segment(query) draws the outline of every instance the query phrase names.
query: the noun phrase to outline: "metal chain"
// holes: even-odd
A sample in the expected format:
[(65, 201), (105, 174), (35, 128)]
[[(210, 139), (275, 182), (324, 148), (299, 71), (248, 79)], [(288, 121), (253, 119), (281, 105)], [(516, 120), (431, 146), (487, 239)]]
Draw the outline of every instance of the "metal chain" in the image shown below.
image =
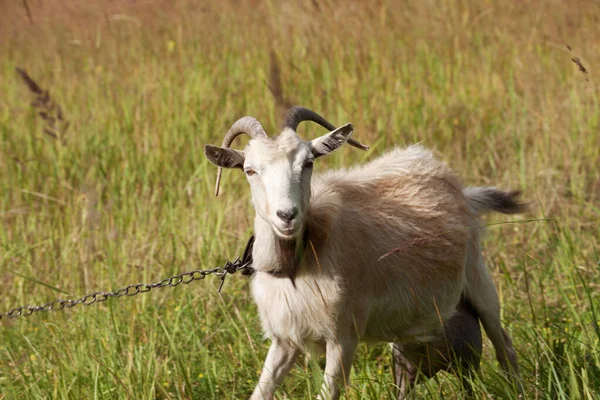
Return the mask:
[(251, 250), (253, 241), (253, 236), (250, 240), (242, 258), (237, 257), (233, 262), (227, 261), (223, 267), (219, 267), (207, 270), (196, 270), (184, 273), (167, 278), (155, 283), (149, 284), (143, 283), (130, 285), (124, 288), (109, 292), (98, 292), (73, 300), (56, 300), (42, 305), (34, 306), (23, 306), (15, 308), (5, 313), (0, 313), (0, 321), (4, 318), (26, 317), (31, 315), (36, 312), (46, 311), (61, 310), (83, 304), (88, 306), (95, 303), (103, 302), (111, 298), (117, 298), (125, 296), (134, 296), (138, 294), (148, 292), (156, 288), (175, 287), (181, 284), (188, 284), (196, 280), (201, 280), (210, 275), (215, 275), (221, 278), (221, 283), (217, 292), (221, 292), (227, 274), (234, 274), (239, 271), (244, 275), (251, 275), (254, 271), (252, 268)]

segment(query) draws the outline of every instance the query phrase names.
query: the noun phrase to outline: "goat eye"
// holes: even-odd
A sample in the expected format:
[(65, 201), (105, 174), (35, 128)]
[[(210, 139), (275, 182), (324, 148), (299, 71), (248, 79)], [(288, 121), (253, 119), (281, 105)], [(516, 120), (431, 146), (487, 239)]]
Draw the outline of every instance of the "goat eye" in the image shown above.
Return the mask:
[(312, 168), (314, 163), (314, 161), (312, 160), (307, 160), (304, 165), (304, 168)]
[(249, 168), (245, 170), (245, 172), (247, 175), (248, 176), (252, 176), (256, 174), (256, 171), (250, 168)]

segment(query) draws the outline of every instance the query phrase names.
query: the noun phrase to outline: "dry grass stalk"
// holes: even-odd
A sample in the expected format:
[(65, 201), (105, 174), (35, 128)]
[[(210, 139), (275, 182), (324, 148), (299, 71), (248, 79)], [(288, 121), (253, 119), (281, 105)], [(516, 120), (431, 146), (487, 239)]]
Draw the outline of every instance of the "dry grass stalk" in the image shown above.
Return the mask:
[(43, 132), (54, 139), (59, 141), (65, 145), (65, 133), (70, 123), (64, 117), (61, 107), (50, 96), (48, 90), (45, 90), (34, 81), (24, 69), (16, 67), (16, 72), (22, 79), (27, 86), (30, 92), (34, 94), (35, 98), (31, 105), (36, 110), (38, 114), (45, 122)]
[(22, 0), (22, 3), (25, 9), (28, 19), (29, 23), (32, 24), (33, 24), (33, 20), (32, 16), (31, 11), (27, 2), (27, 0)]
[[(578, 57), (572, 57), (571, 60), (574, 63), (578, 66), (579, 71), (583, 73), (587, 82), (589, 82), (589, 76), (588, 71), (583, 64), (580, 58)], [(568, 45), (567, 44), (567, 49), (571, 52), (572, 52), (572, 48)]]
[(274, 49), (271, 49), (270, 55), (269, 72), (269, 78), (268, 87), (275, 101), (278, 112), (282, 117), (286, 111), (294, 105), (292, 101), (285, 96), (282, 83), (280, 62)]
[(413, 247), (422, 245), (430, 242), (435, 239), (439, 235), (434, 235), (434, 236), (419, 238), (409, 241), (391, 250), (380, 257), (379, 257), (378, 261), (380, 261), (387, 257), (399, 252), (403, 252), (408, 249)]

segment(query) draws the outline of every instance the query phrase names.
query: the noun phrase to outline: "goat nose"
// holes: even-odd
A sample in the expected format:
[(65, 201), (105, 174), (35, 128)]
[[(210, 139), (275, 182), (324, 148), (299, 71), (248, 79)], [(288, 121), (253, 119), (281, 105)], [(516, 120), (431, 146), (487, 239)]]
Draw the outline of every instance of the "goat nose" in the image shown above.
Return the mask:
[(276, 213), (278, 217), (287, 222), (291, 221), (297, 216), (298, 212), (297, 206), (292, 208), (283, 210), (278, 210)]

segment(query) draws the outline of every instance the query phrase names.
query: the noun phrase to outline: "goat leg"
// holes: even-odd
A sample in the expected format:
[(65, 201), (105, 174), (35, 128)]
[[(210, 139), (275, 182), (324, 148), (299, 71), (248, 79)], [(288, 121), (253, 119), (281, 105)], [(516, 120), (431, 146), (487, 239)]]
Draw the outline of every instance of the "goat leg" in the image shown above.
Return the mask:
[(274, 337), (266, 358), (258, 383), (250, 399), (251, 400), (272, 400), (276, 387), (281, 383), (297, 359), (300, 352), (299, 348), (288, 342)]
[(433, 377), (438, 371), (452, 369), (460, 374), (464, 386), (470, 391), (470, 385), (468, 377), (474, 372), (478, 370), (482, 352), (482, 339), (481, 330), (477, 313), (466, 299), (462, 298), (457, 307), (456, 313), (447, 321), (438, 339), (428, 343), (404, 345), (393, 343), (393, 349), (394, 365), (396, 384), (399, 390), (398, 395), (399, 400), (405, 399), (413, 386), (419, 371), (427, 378)]
[(404, 356), (401, 345), (397, 343), (392, 343), (392, 354), (394, 361), (394, 369), (395, 383), (397, 387), (397, 399), (400, 400), (407, 398), (408, 394), (413, 387), (417, 374), (417, 369), (413, 363)]
[(328, 341), (326, 344), (326, 363), (324, 380), (321, 393), (318, 397), (319, 400), (337, 400), (340, 395), (342, 384), (345, 388), (349, 383), (351, 366), (358, 343), (358, 338), (352, 335), (347, 335), (334, 341)]

